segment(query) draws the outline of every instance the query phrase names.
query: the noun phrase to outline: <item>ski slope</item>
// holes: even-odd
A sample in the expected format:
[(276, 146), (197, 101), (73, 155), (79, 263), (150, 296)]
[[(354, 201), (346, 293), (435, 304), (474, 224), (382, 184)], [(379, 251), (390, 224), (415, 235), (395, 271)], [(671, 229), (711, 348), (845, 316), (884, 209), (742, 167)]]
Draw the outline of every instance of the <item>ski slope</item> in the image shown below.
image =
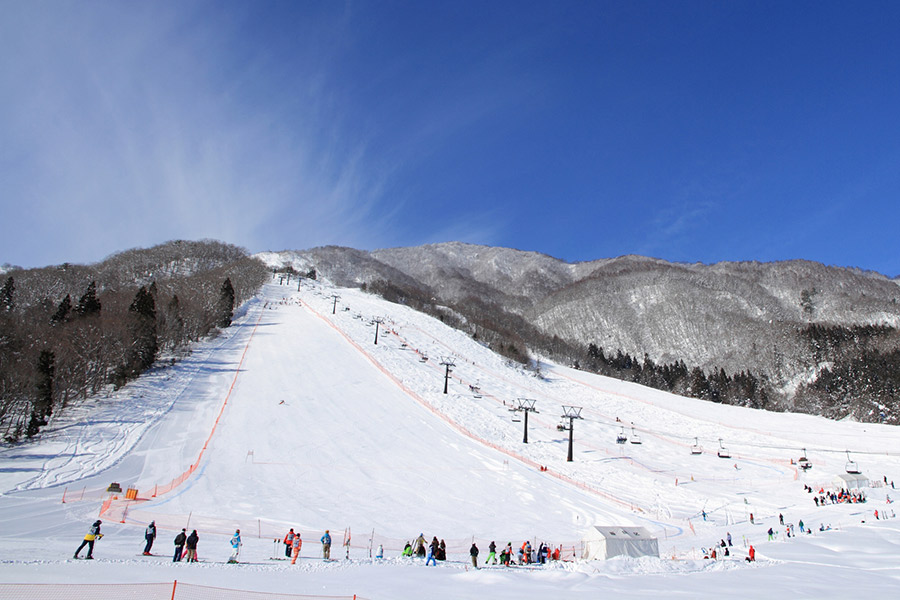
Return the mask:
[[(488, 593), (493, 597), (596, 597), (597, 589), (637, 598), (678, 590), (693, 597), (717, 597), (725, 585), (735, 597), (757, 597), (754, 585), (781, 581), (789, 590), (802, 575), (803, 592), (831, 598), (836, 582), (875, 592), (894, 590), (900, 577), (900, 520), (874, 520), (874, 510), (891, 515), (891, 485), (866, 489), (869, 503), (816, 506), (803, 486), (830, 488), (850, 456), (876, 484), (900, 479), (900, 435), (895, 428), (724, 406), (685, 398), (543, 362), (539, 375), (509, 363), (467, 336), (431, 318), (364, 293), (304, 280), (301, 288), (269, 284), (241, 310), (233, 326), (174, 365), (159, 368), (108, 397), (98, 398), (55, 420), (38, 442), (0, 450), (0, 548), (6, 557), (0, 581), (195, 581), (248, 589), (320, 594), (333, 589), (370, 598), (393, 598), (424, 586), (437, 599)], [(661, 558), (559, 563), (538, 569), (466, 569), (468, 549), (474, 539), (485, 556), (489, 541), (561, 545), (567, 558), (578, 554), (581, 535), (589, 525), (639, 525), (659, 538)], [(181, 526), (199, 529), (201, 565), (187, 565), (135, 556), (143, 545), (141, 531), (151, 519), (160, 527), (159, 552), (166, 555)], [(103, 509), (104, 533), (92, 564), (71, 561), (71, 554), (108, 495), (105, 488), (113, 481), (140, 491), (135, 503), (119, 498)], [(446, 540), (451, 560), (435, 569), (398, 558), (399, 550), (420, 533)], [(279, 539), (292, 526), (305, 540), (300, 566), (271, 560), (281, 555)], [(735, 541), (732, 560), (705, 561), (701, 550), (730, 534)], [(569, 432), (558, 430), (564, 405), (582, 408), (573, 430), (573, 462), (566, 461)], [(220, 565), (231, 552), (226, 540), (238, 526), (245, 533), (241, 565)], [(318, 538), (328, 528), (336, 539), (331, 556), (351, 559), (328, 563), (315, 560)], [(787, 539), (777, 515), (814, 527), (813, 534)], [(538, 412), (529, 415), (527, 445), (520, 414), (509, 411), (522, 398), (534, 400)], [(806, 473), (791, 463), (805, 453), (814, 466)], [(743, 562), (749, 543), (757, 547), (757, 563)], [(452, 363), (448, 392), (443, 394), (446, 363)], [(370, 558), (379, 544), (386, 550), (383, 562)], [(777, 529), (776, 540), (767, 542), (767, 528)], [(306, 574), (299, 590), (295, 571)], [(705, 451), (691, 455), (696, 440)], [(724, 446), (731, 458), (716, 456)], [(620, 432), (630, 441), (616, 444)]]

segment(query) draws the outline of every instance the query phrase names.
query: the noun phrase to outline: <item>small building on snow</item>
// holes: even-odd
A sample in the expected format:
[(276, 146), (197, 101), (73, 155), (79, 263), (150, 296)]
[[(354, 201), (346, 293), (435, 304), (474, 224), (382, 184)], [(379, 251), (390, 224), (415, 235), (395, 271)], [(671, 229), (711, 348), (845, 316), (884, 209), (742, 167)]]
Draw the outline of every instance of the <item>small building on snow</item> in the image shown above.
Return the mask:
[(582, 539), (582, 560), (603, 560), (618, 556), (624, 556), (635, 557), (648, 556), (659, 557), (658, 540), (650, 535), (649, 531), (641, 527), (605, 526), (591, 526)]
[(836, 489), (858, 490), (864, 488), (869, 487), (869, 482), (867, 477), (861, 474), (837, 474), (833, 480), (833, 484)]

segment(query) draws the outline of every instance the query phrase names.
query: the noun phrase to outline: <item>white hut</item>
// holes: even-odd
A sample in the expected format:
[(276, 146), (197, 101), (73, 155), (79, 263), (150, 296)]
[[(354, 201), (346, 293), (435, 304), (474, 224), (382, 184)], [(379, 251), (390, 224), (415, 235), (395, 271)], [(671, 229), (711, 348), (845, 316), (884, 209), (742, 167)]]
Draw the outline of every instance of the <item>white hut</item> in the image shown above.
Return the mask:
[(837, 474), (833, 480), (833, 484), (836, 489), (858, 490), (864, 488), (869, 487), (869, 482), (867, 477), (861, 474), (851, 474)]
[(582, 555), (582, 560), (603, 560), (617, 556), (628, 556), (633, 557), (648, 556), (659, 557), (658, 540), (650, 535), (649, 531), (641, 527), (607, 526), (591, 526), (582, 539), (583, 550)]

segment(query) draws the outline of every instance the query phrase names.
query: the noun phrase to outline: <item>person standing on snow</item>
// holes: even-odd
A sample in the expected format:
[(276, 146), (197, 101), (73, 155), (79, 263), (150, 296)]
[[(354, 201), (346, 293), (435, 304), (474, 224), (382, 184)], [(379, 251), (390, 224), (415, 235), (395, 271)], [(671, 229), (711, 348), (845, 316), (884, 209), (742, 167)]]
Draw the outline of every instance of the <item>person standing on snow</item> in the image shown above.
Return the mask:
[(414, 542), (415, 549), (415, 553), (417, 557), (425, 557), (426, 553), (426, 540), (423, 533), (420, 533), (420, 537), (419, 535)]
[(477, 546), (474, 541), (470, 549), (470, 555), (474, 569), (478, 569), (477, 559), (479, 552)]
[(150, 550), (157, 534), (156, 530), (155, 521), (151, 521), (145, 531), (145, 536), (146, 544), (143, 553), (143, 555), (147, 556), (151, 555)]
[(293, 536), (292, 547), (292, 555), (291, 564), (295, 564), (298, 557), (300, 553), (302, 545), (302, 541), (299, 531)]
[(186, 547), (187, 551), (186, 560), (188, 562), (197, 562), (197, 548), (199, 537), (196, 530), (193, 530), (191, 534), (187, 537), (186, 542)]
[(490, 564), (493, 560), (493, 564), (497, 565), (496, 552), (496, 545), (493, 540), (489, 545), (489, 552), (485, 565)]
[(174, 538), (175, 552), (173, 558), (173, 562), (180, 562), (182, 557), (185, 544), (187, 538), (186, 529), (183, 528), (179, 534)]
[(332, 540), (328, 529), (325, 533), (321, 539), (323, 555), (323, 560), (330, 560), (330, 549)]
[(429, 547), (428, 555), (426, 559), (426, 566), (431, 562), (436, 567), (436, 556), (439, 549), (439, 543), (435, 535)]
[(242, 544), (240, 535), (240, 531), (241, 530), (237, 529), (232, 537), (230, 542), (233, 550), (231, 555), (228, 561), (230, 563), (237, 563), (240, 550)]
[(292, 545), (293, 539), (295, 535), (294, 530), (291, 528), (284, 538), (283, 542), (285, 546), (285, 557), (290, 559), (292, 552)]
[(97, 520), (92, 525), (89, 531), (85, 536), (81, 544), (75, 552), (74, 557), (77, 559), (80, 552), (87, 544), (88, 547), (88, 552), (85, 559), (93, 559), (92, 554), (95, 540), (102, 538), (104, 536), (100, 532), (101, 521)]

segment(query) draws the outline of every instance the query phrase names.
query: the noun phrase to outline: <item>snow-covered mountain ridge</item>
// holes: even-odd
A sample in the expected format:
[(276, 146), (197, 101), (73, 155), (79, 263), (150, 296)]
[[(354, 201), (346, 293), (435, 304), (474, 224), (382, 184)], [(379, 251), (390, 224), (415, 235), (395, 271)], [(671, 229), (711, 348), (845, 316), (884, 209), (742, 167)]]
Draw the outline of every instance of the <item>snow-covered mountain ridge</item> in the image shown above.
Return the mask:
[[(900, 327), (900, 290), (896, 281), (874, 272), (829, 266), (802, 260), (775, 262), (723, 262), (710, 265), (674, 263), (634, 255), (572, 264), (538, 253), (452, 242), (366, 252), (337, 246), (255, 255), (272, 267), (315, 268), (320, 275), (339, 285), (360, 286), (383, 280), (407, 289), (418, 289), (438, 303), (453, 305), (474, 298), (520, 316), (547, 336), (555, 336), (583, 348), (592, 342), (608, 353), (620, 350), (640, 360), (645, 356), (659, 365), (683, 361), (687, 366), (730, 373), (749, 371), (767, 377), (777, 389), (789, 389), (791, 381), (821, 364), (821, 358), (803, 331), (811, 324), (849, 328), (868, 326)], [(882, 352), (896, 347), (893, 339), (878, 347)]]

